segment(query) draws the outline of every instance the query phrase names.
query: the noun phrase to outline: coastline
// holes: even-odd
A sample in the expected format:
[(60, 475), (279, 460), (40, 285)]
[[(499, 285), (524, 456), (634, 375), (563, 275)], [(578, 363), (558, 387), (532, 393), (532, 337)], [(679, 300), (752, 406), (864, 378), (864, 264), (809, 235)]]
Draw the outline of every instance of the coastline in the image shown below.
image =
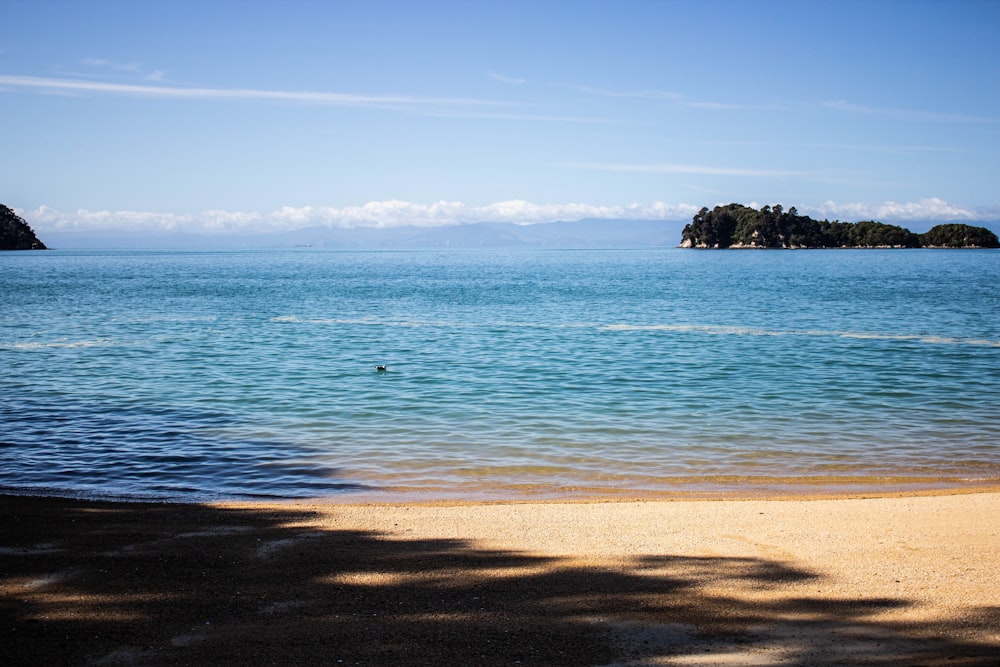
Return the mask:
[[(799, 501), (1000, 493), (1000, 480), (988, 478), (973, 481), (936, 478), (901, 478), (890, 481), (878, 478), (861, 478), (848, 481), (804, 477), (800, 478), (775, 478), (769, 483), (748, 483), (745, 478), (734, 478), (731, 484), (675, 483), (670, 491), (662, 487), (637, 490), (625, 488), (552, 487), (540, 485), (524, 485), (516, 487), (498, 487), (489, 484), (481, 488), (459, 487), (448, 490), (440, 489), (376, 488), (311, 499), (324, 503), (339, 505), (438, 505), (608, 503), (660, 501), (667, 502), (700, 501), (745, 501), (750, 500)], [(247, 502), (300, 503), (305, 499), (290, 498), (274, 500), (248, 498)]]
[(192, 504), (88, 501), (38, 496), (0, 496), (0, 603), (11, 664), (269, 664), (273, 663), (655, 665), (726, 664), (995, 664), (1000, 658), (1000, 596), (995, 584), (1000, 568), (1000, 490), (957, 491), (782, 499), (609, 499), (522, 501), (334, 502), (318, 500)]

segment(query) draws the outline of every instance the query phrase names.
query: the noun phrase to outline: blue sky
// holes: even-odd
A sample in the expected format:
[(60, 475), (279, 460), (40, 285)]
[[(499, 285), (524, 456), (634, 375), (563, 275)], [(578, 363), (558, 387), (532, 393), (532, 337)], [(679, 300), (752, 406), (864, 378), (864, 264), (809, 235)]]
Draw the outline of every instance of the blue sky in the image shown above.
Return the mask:
[(147, 2), (7, 0), (0, 7), (0, 131), (0, 201), (18, 210), (36, 230), (108, 228), (253, 231), (315, 224), (381, 226), (500, 220), (534, 222), (590, 217), (687, 219), (702, 205), (782, 203), (818, 217), (896, 221), (1000, 221), (1000, 1), (734, 2), (516, 2), (253, 2)]

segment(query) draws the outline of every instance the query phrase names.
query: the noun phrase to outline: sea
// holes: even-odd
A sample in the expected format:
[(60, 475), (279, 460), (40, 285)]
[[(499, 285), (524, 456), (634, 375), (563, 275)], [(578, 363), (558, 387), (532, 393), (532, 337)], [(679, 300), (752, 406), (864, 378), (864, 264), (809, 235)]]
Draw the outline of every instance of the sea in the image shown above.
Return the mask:
[(335, 500), (501, 500), (826, 493), (968, 488), (1000, 483), (1000, 250), (873, 250), (491, 249), (345, 250), (290, 248), (246, 251), (41, 251), (0, 253), (0, 492), (169, 501), (325, 498)]

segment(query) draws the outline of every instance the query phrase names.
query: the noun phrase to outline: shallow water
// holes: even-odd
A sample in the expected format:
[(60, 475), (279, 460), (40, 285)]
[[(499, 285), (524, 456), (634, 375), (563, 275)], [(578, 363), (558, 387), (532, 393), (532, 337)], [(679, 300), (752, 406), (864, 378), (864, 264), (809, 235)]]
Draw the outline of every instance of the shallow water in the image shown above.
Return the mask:
[(330, 496), (349, 498), (373, 492), (479, 497), (645, 494), (769, 487), (788, 482), (809, 486), (965, 484), (1000, 479), (1000, 252), (925, 250), (754, 251), (614, 250), (348, 251), (292, 249), (248, 252), (41, 252), (0, 254), (0, 488), (27, 492), (179, 499)]

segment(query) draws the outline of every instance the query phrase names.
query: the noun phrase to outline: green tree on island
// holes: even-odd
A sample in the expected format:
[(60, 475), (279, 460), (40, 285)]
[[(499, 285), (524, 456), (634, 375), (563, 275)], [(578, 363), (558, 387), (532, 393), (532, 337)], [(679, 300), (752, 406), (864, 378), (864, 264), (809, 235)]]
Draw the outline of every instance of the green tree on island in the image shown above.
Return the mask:
[(996, 248), (1000, 247), (997, 236), (984, 227), (976, 227), (963, 224), (943, 224), (935, 227), (921, 235), (921, 239), (923, 247), (950, 247), (973, 248)]
[(953, 224), (938, 225), (924, 234), (916, 234), (902, 227), (869, 220), (856, 223), (813, 219), (807, 216), (800, 216), (794, 206), (785, 211), (783, 205), (764, 206), (759, 210), (739, 204), (733, 203), (711, 209), (703, 207), (683, 229), (681, 247), (692, 248), (912, 248), (925, 247), (1000, 248), (1000, 242), (995, 234), (987, 228)]

